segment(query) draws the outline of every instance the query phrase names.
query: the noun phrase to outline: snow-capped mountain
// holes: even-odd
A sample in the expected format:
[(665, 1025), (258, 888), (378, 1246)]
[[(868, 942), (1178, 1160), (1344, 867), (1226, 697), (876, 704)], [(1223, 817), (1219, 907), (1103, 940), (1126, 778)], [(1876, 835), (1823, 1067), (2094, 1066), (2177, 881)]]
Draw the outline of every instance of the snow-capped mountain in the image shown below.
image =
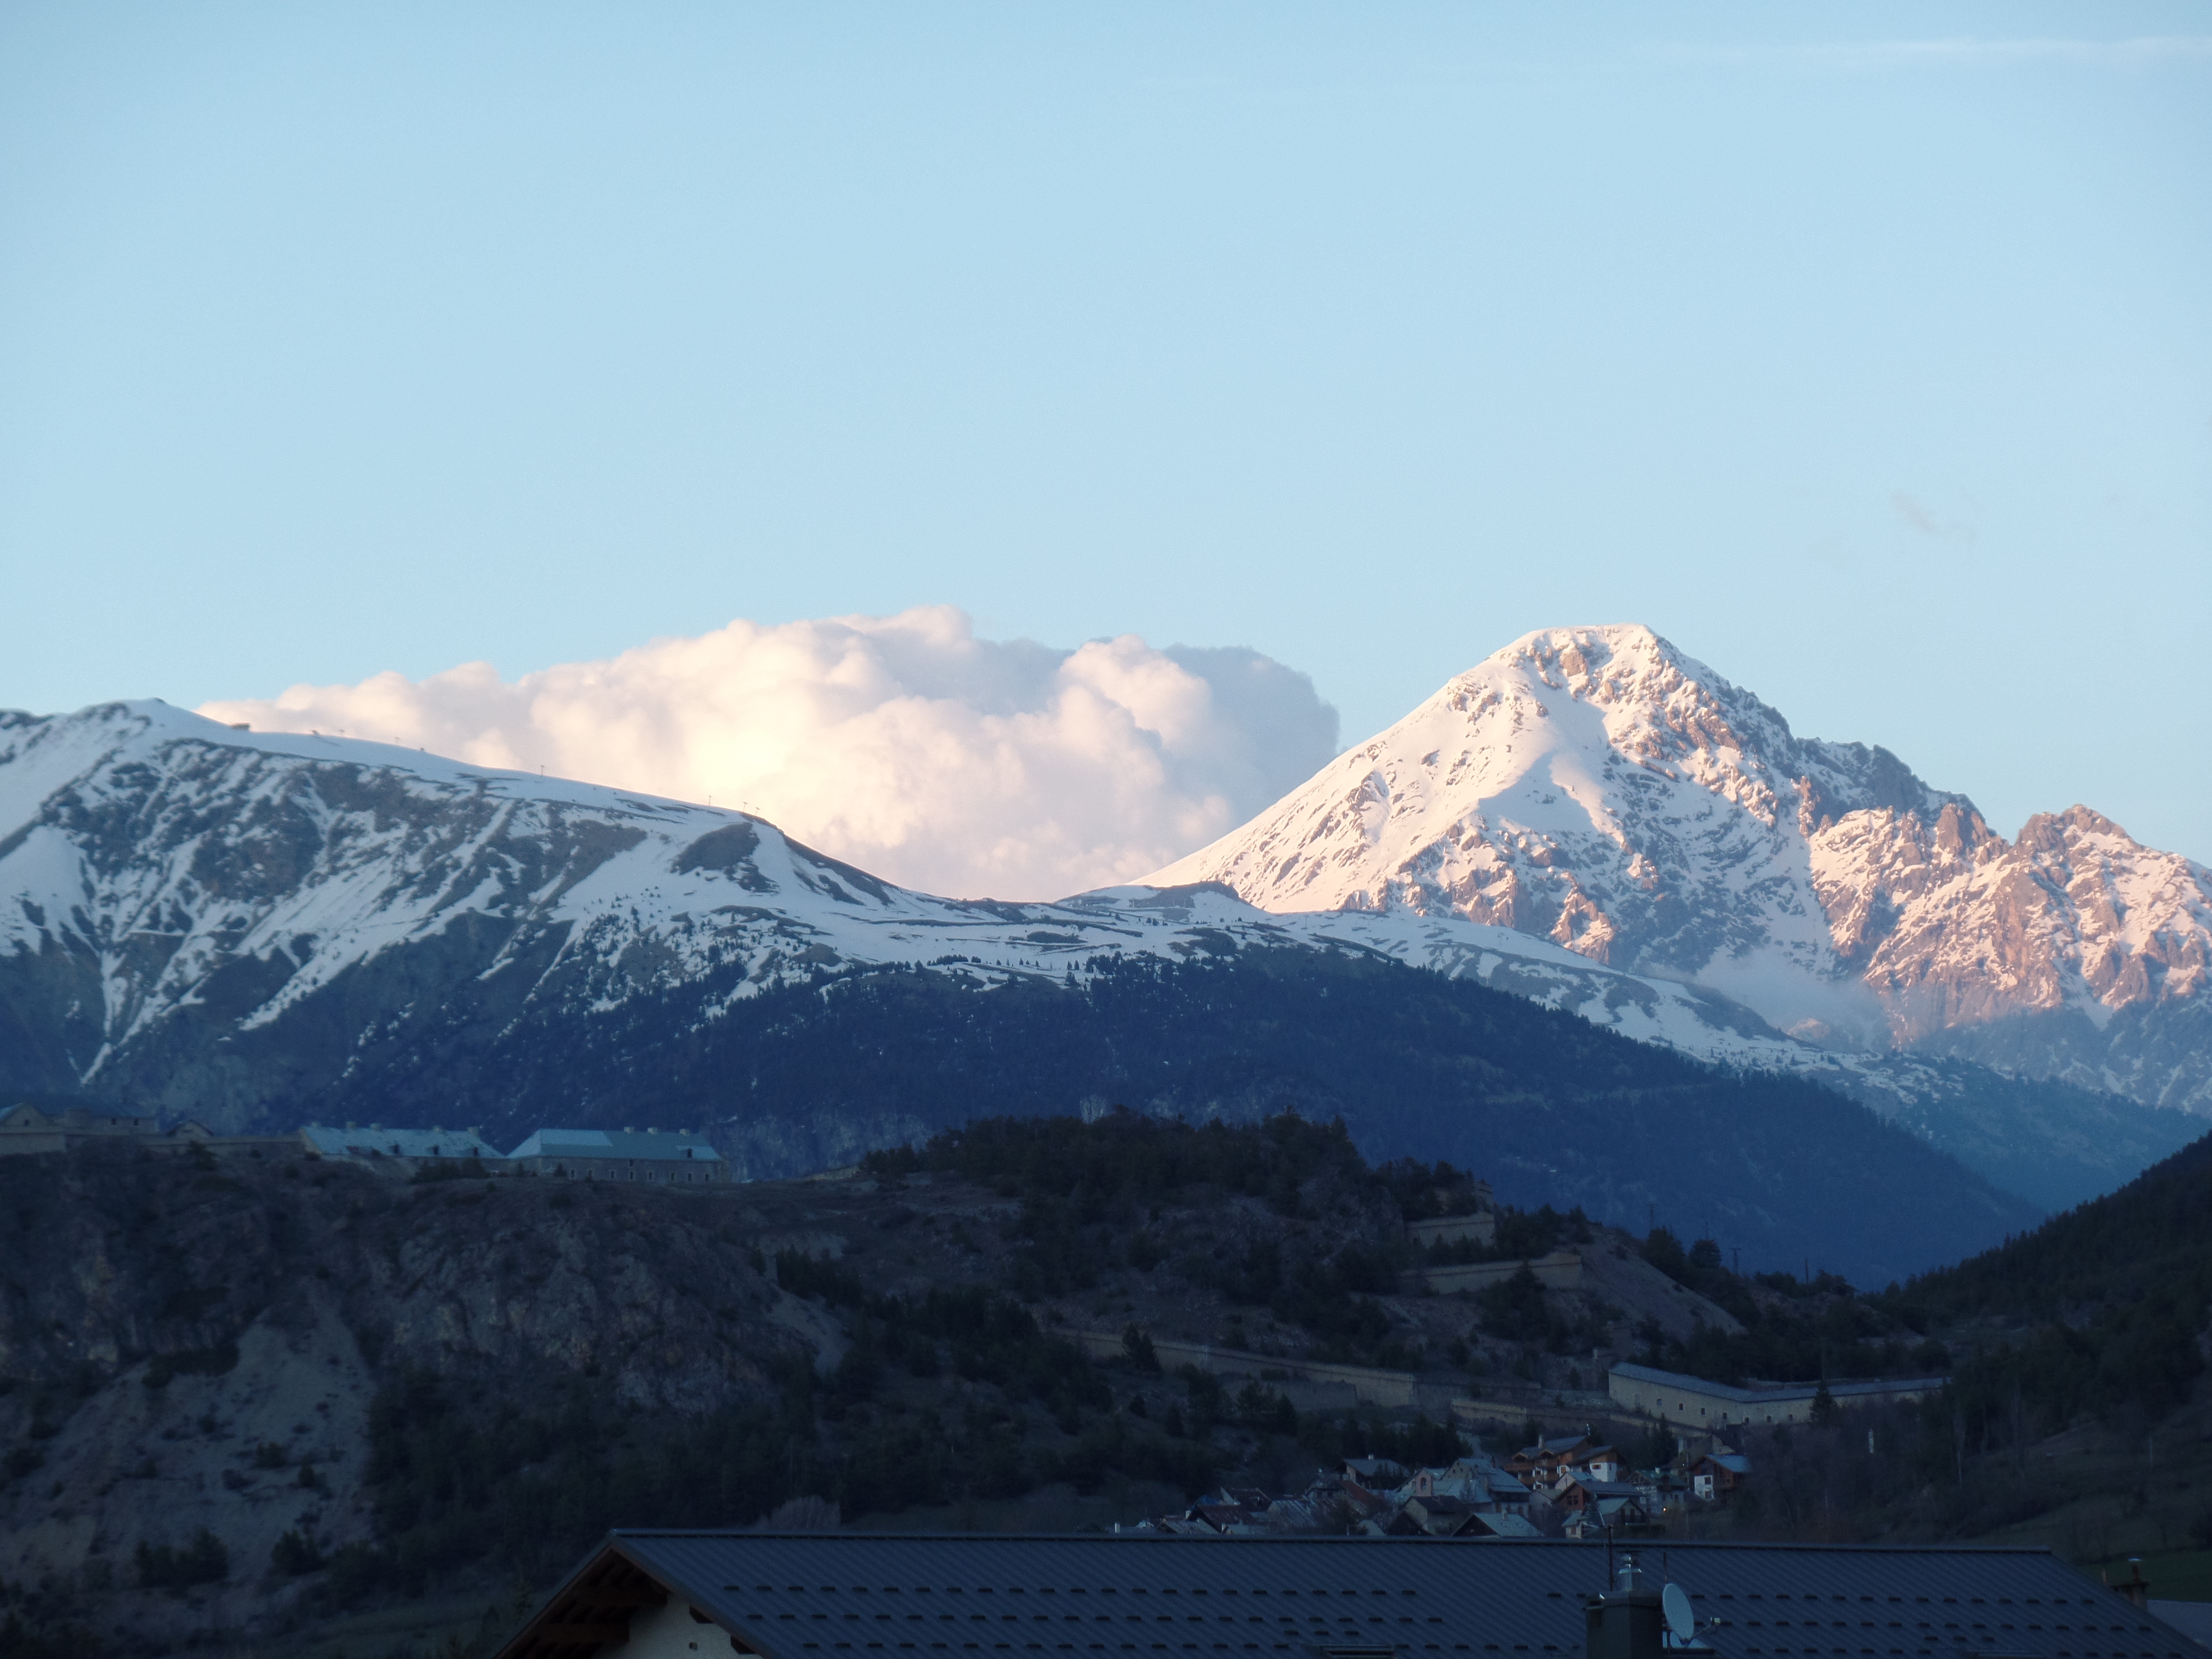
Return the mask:
[[(1250, 943), (1366, 951), (1478, 979), (1711, 1059), (1777, 1066), (1798, 1047), (1719, 998), (1690, 987), (1633, 979), (1510, 930), (1411, 915), (1273, 917), (1219, 890), (1112, 889), (1051, 905), (949, 901), (900, 889), (805, 847), (758, 817), (566, 781), (483, 769), (373, 742), (234, 730), (155, 702), (107, 704), (62, 718), (0, 714), (0, 1000), (13, 1030), (11, 1084), (136, 1098), (237, 1124), (362, 1064), (379, 1032), (463, 988), (488, 1012), (538, 1003), (604, 1011), (639, 993), (682, 993), (714, 978), (720, 1003), (841, 968), (904, 963), (982, 977), (1083, 975), (1103, 959), (1148, 955), (1174, 960)], [(320, 1032), (311, 1060), (278, 1030)]]
[(2212, 870), (2143, 847), (2085, 806), (2032, 818), (2014, 842), (1996, 834), (1966, 798), (1931, 789), (1886, 750), (1796, 738), (1782, 715), (1640, 626), (1544, 629), (1502, 649), (1243, 828), (1148, 878), (1157, 884), (1216, 881), (1278, 915), (1323, 910), (1460, 918), (1518, 931), (1620, 970), (1694, 982), (1750, 1006), (1782, 1030), (1838, 1049), (1870, 1051), (1902, 1044), (2073, 1079), (2150, 1103), (2212, 1112)]
[[(0, 1088), (89, 1093), (240, 1129), (321, 1114), (374, 1115), (388, 1093), (447, 1100), (454, 1121), (485, 1111), (482, 1067), (544, 1040), (665, 1045), (672, 1030), (704, 1040), (749, 999), (855, 970), (906, 964), (970, 982), (1084, 985), (1130, 959), (1179, 963), (1267, 946), (1387, 957), (1543, 1003), (1627, 1036), (1735, 1066), (1812, 1074), (1958, 1154), (1998, 1183), (2053, 1206), (2116, 1184), (2188, 1137), (2125, 1102), (2028, 1095), (1966, 1060), (1826, 1050), (1778, 1031), (1736, 1000), (1677, 976), (1634, 974), (1593, 955), (1522, 931), (1531, 913), (1493, 909), (1519, 927), (1402, 902), (1275, 915), (1212, 883), (1119, 887), (1042, 905), (945, 900), (896, 887), (792, 841), (758, 817), (570, 781), (481, 769), (367, 741), (234, 730), (151, 701), (105, 705), (60, 718), (0, 714)], [(757, 1167), (774, 1173), (799, 1152), (770, 1146)]]

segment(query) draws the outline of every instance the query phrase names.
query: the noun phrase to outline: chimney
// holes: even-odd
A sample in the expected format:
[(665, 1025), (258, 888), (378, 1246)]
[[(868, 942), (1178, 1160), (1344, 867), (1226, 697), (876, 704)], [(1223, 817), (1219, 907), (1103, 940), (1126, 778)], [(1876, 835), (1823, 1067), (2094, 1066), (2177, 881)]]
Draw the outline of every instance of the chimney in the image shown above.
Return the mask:
[(2109, 1587), (2125, 1598), (2137, 1608), (2147, 1612), (2151, 1584), (2143, 1576), (2141, 1557), (2129, 1559), (2130, 1578), (2116, 1584), (2111, 1583), (2108, 1571), (2100, 1574)]
[(1659, 1659), (1662, 1648), (1663, 1619), (1661, 1592), (1648, 1587), (1635, 1551), (1622, 1552), (1613, 1589), (1586, 1601), (1586, 1659)]

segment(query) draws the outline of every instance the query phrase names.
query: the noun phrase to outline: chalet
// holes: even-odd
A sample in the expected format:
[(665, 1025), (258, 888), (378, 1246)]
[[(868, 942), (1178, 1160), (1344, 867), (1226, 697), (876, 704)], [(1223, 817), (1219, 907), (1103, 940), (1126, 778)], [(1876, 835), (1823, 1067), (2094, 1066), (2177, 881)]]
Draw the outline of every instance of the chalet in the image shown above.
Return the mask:
[(1486, 1461), (1462, 1458), (1446, 1468), (1417, 1469), (1399, 1492), (1401, 1498), (1440, 1495), (1462, 1499), (1479, 1510), (1487, 1511), (1504, 1508), (1524, 1510), (1532, 1496), (1530, 1490), (1508, 1471)]
[[(678, 1659), (734, 1653), (773, 1659), (1474, 1659), (1522, 1653), (1660, 1659), (1656, 1586), (1626, 1582), (1589, 1608), (1605, 1582), (1602, 1553), (1578, 1542), (1508, 1539), (1481, 1547), (1439, 1539), (1180, 1537), (1154, 1533), (1062, 1536), (835, 1533), (799, 1535), (736, 1530), (612, 1533), (514, 1630), (497, 1659)], [(2000, 1654), (2020, 1659), (2203, 1659), (2203, 1650), (2172, 1627), (2039, 1548), (1747, 1546), (1674, 1542), (1667, 1549), (1666, 1573), (1714, 1623), (1698, 1631), (1714, 1659), (1764, 1659), (1776, 1652), (1876, 1651), (1899, 1659)], [(1605, 1614), (1643, 1609), (1620, 1629)]]
[(1492, 1470), (1488, 1479), (1488, 1509), (1525, 1513), (1534, 1496), (1531, 1489), (1504, 1470)]
[(1462, 1458), (1446, 1467), (1415, 1469), (1401, 1490), (1401, 1496), (1412, 1497), (1440, 1494), (1464, 1498), (1484, 1487), (1485, 1468)]
[(1606, 1481), (1568, 1473), (1551, 1492), (1551, 1501), (1559, 1509), (1571, 1512), (1593, 1508), (1611, 1499), (1642, 1499), (1645, 1489), (1635, 1484)]
[(1572, 1473), (1604, 1482), (1618, 1481), (1621, 1477), (1625, 1466), (1621, 1455), (1612, 1446), (1598, 1446), (1577, 1455), (1570, 1466)]
[(1750, 1472), (1749, 1459), (1741, 1455), (1717, 1450), (1700, 1457), (1690, 1466), (1691, 1489), (1697, 1498), (1710, 1501), (1734, 1492), (1747, 1479)]
[(1578, 1436), (1548, 1438), (1516, 1452), (1505, 1465), (1508, 1471), (1531, 1488), (1554, 1485), (1562, 1469), (1571, 1468), (1577, 1458), (1599, 1448), (1599, 1443), (1587, 1434)]

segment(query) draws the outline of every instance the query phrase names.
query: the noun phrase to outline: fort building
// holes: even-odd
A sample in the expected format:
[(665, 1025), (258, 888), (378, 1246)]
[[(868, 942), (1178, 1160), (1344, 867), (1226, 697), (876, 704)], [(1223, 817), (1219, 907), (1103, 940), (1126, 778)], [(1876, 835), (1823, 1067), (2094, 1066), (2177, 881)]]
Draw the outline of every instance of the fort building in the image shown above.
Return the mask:
[(1624, 1362), (1611, 1368), (1607, 1389), (1614, 1404), (1650, 1417), (1662, 1419), (1678, 1429), (1708, 1428), (1730, 1425), (1809, 1422), (1822, 1387), (1838, 1407), (1850, 1407), (1873, 1402), (1917, 1400), (1942, 1388), (1942, 1377), (1886, 1380), (1844, 1380), (1820, 1382), (1751, 1382), (1738, 1386)]

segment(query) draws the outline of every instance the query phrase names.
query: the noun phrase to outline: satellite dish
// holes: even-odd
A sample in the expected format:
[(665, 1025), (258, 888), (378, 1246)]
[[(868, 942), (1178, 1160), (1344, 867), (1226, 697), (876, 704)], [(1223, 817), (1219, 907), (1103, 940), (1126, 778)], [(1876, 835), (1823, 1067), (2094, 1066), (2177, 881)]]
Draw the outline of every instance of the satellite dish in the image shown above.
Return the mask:
[(1694, 1645), (1696, 1622), (1690, 1598), (1679, 1584), (1668, 1583), (1662, 1588), (1662, 1606), (1667, 1626), (1677, 1646)]

